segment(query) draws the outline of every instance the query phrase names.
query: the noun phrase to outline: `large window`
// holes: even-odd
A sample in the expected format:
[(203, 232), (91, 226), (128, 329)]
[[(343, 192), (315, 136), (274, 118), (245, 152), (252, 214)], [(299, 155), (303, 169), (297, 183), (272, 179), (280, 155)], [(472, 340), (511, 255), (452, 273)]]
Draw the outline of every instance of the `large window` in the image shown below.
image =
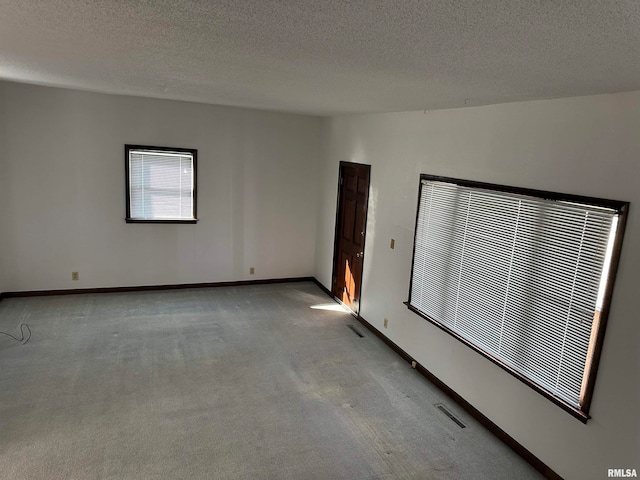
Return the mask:
[(196, 170), (197, 150), (133, 145), (125, 145), (125, 152), (127, 203), (126, 221), (132, 223), (196, 223)]
[(566, 195), (422, 175), (420, 186), (411, 282), (408, 307), (502, 367), (583, 421), (587, 420), (621, 242), (628, 203)]

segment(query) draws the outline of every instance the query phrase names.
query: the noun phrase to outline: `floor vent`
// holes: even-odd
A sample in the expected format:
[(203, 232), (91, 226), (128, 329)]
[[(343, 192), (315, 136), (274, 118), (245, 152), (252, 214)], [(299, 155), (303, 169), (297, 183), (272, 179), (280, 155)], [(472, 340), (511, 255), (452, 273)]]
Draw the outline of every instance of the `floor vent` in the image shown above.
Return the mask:
[(466, 428), (466, 425), (461, 421), (447, 409), (444, 405), (440, 404), (438, 404), (434, 405), (461, 428)]
[(355, 327), (355, 326), (350, 324), (346, 326), (355, 333), (358, 337), (362, 338), (365, 336), (359, 332)]

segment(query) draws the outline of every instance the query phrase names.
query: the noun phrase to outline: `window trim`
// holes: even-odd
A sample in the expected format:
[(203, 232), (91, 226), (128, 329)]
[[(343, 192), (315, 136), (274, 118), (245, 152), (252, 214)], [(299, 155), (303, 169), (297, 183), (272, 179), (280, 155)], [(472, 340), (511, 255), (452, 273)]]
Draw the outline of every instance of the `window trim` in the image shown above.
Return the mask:
[[(148, 145), (126, 144), (124, 146), (126, 190), (126, 212), (125, 223), (170, 224), (195, 224), (198, 222), (197, 211), (197, 149), (150, 146)], [(191, 154), (193, 161), (193, 219), (147, 219), (131, 218), (131, 211), (130, 184), (130, 163), (129, 152), (132, 150), (145, 150), (163, 152), (188, 153)]]
[[(585, 424), (590, 417), (589, 413), (603, 344), (613, 291), (618, 269), (629, 206), (629, 202), (540, 190), (425, 174), (421, 174), (420, 178), (417, 202), (408, 300), (404, 303), (408, 309), (466, 345), (545, 397)], [(461, 186), (534, 197), (550, 200), (576, 202), (616, 210), (619, 216), (605, 291), (595, 336), (592, 340), (593, 344), (592, 357), (587, 357), (588, 369), (585, 374), (586, 380), (582, 408), (577, 408), (563, 400), (514, 369), (451, 329), (411, 305), (411, 294), (413, 290), (414, 269), (419, 215), (423, 184), (424, 180), (456, 184)]]

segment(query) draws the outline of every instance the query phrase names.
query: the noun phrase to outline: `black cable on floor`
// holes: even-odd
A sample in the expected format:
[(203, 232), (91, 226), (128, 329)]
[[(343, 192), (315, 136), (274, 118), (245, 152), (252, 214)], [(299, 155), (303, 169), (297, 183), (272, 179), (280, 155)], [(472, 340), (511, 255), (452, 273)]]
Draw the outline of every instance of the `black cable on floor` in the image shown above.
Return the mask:
[[(4, 332), (0, 331), (0, 334), (2, 334), (6, 335), (19, 342), (23, 342), (23, 345), (27, 343), (30, 339), (32, 334), (30, 328), (26, 323), (22, 323), (21, 325), (20, 323), (20, 329), (22, 336), (22, 338), (18, 338), (6, 332)], [(24, 329), (25, 327), (28, 332), (28, 336), (25, 341), (25, 334)]]

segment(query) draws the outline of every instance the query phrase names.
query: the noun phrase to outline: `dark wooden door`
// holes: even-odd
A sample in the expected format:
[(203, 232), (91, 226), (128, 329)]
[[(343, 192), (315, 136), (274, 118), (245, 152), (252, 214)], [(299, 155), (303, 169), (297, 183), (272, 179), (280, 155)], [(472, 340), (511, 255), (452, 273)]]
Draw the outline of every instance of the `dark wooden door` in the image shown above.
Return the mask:
[(355, 313), (359, 313), (360, 296), (362, 277), (368, 203), (370, 176), (371, 166), (346, 162), (341, 162), (339, 171), (338, 204), (334, 253), (334, 261), (332, 293)]

